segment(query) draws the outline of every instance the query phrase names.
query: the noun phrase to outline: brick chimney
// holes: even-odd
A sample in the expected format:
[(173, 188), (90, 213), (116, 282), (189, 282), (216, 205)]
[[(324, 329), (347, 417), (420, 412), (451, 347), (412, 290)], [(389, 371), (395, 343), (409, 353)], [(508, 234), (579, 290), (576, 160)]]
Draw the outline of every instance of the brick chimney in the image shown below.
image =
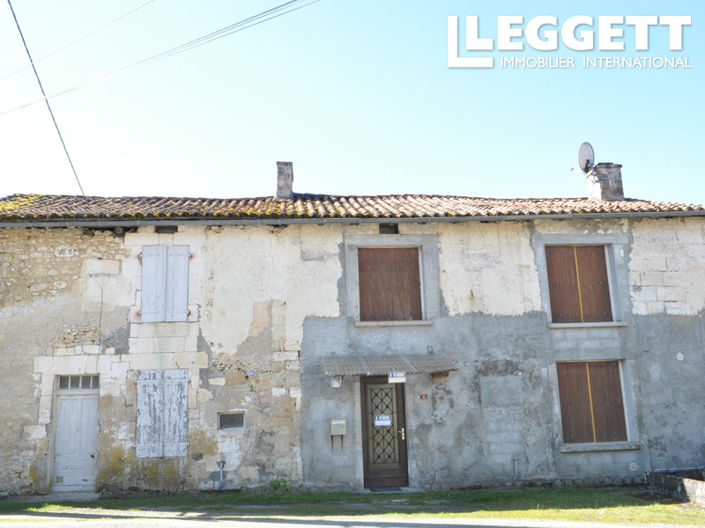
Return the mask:
[(621, 169), (622, 165), (608, 162), (602, 162), (597, 164), (588, 172), (586, 176), (588, 183), (588, 198), (598, 200), (624, 200), (624, 194), (621, 175)]
[(277, 184), (276, 199), (291, 199), (293, 196), (293, 162), (285, 162), (277, 161)]

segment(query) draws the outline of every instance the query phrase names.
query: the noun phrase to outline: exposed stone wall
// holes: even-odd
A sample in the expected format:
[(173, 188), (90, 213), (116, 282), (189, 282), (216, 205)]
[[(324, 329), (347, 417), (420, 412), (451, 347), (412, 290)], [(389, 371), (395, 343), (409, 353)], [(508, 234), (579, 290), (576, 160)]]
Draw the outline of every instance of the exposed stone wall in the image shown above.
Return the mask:
[(75, 228), (65, 229), (4, 229), (0, 230), (0, 307), (23, 304), (68, 293), (79, 294), (82, 282), (92, 273), (91, 264), (97, 261), (109, 261), (114, 275), (119, 274), (119, 260), (124, 252), (121, 238), (114, 235), (112, 231)]
[(646, 219), (633, 222), (632, 232), (633, 240), (632, 251), (630, 255), (630, 278), (633, 312), (639, 315), (659, 314), (695, 316), (705, 308), (705, 227), (705, 223), (699, 218), (683, 219)]
[(96, 373), (97, 358), (106, 342), (126, 324), (127, 310), (110, 301), (116, 296), (128, 296), (119, 280), (120, 262), (126, 253), (122, 239), (110, 231), (71, 228), (67, 229), (0, 229), (0, 368), (3, 389), (0, 410), (4, 425), (0, 430), (0, 488), (14, 492), (47, 491), (50, 467), (52, 432), (52, 410), (55, 375), (65, 373)]

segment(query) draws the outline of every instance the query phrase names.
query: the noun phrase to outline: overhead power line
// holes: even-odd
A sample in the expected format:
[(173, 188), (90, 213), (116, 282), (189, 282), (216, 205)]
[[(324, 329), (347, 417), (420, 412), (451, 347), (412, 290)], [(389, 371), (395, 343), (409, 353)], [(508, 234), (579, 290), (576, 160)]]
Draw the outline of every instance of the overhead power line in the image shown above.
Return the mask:
[[(50, 52), (33, 61), (35, 65), (54, 55), (94, 34), (155, 1), (153, 0), (147, 0), (141, 4), (104, 23), (88, 32), (67, 42)], [(0, 79), (0, 83), (30, 68), (26, 66), (16, 70)]]
[(19, 23), (10, 0), (7, 0), (24, 47), (30, 62), (48, 110), (52, 120), (73, 173), (82, 195), (86, 195), (85, 194), (71, 158), (49, 102), (32, 58), (25, 39), (20, 27)]
[[(304, 8), (322, 0), (292, 0), (268, 10), (215, 31), (182, 44), (160, 53), (166, 56), (172, 56), (209, 43), (254, 26)], [(296, 7), (292, 5), (300, 3), (304, 4)]]
[[(322, 0), (291, 0), (289, 1), (257, 14), (238, 21), (222, 28), (204, 35), (124, 65), (108, 72), (79, 82), (71, 86), (50, 94), (47, 98), (52, 99), (77, 90), (87, 85), (92, 84), (110, 77), (135, 66), (151, 61), (173, 56), (236, 33), (317, 3)], [(23, 109), (41, 102), (40, 98), (0, 112), (0, 116)]]

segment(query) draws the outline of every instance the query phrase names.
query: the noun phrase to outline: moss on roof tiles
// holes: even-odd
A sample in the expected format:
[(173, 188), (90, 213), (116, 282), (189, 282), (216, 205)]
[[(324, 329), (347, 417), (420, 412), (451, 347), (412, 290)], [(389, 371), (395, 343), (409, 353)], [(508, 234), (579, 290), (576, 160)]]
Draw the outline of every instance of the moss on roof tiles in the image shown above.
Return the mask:
[(664, 213), (682, 211), (705, 211), (701, 205), (633, 200), (604, 202), (582, 198), (499, 199), (455, 196), (422, 195), (346, 196), (312, 195), (296, 195), (290, 200), (278, 200), (271, 197), (228, 199), (149, 197), (121, 197), (111, 198), (29, 194), (23, 195), (17, 194), (0, 199), (0, 221), (64, 219), (108, 218), (112, 219), (149, 218), (208, 218), (219, 217), (242, 218), (400, 218), (547, 215), (558, 215), (591, 213), (604, 214), (640, 212), (651, 213)]

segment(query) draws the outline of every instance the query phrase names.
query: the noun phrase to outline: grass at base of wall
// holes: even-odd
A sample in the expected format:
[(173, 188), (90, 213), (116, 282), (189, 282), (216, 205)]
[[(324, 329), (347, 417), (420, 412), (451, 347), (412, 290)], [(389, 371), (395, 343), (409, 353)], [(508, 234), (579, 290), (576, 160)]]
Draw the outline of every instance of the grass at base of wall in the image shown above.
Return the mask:
[(705, 510), (691, 505), (678, 503), (670, 499), (648, 495), (643, 489), (629, 488), (590, 488), (536, 489), (527, 488), (516, 490), (488, 490), (387, 493), (318, 492), (310, 491), (263, 493), (241, 492), (195, 493), (118, 498), (108, 498), (82, 503), (63, 502), (41, 503), (0, 502), (0, 513), (23, 513), (34, 514), (62, 510), (70, 517), (70, 513), (83, 514), (90, 513), (110, 516), (108, 510), (126, 511), (157, 510), (165, 513), (182, 511), (200, 512), (217, 519), (237, 518), (242, 516), (267, 518), (340, 515), (349, 516), (400, 516), (412, 518), (446, 518), (451, 517), (547, 519), (626, 523), (667, 523), (705, 526)]

